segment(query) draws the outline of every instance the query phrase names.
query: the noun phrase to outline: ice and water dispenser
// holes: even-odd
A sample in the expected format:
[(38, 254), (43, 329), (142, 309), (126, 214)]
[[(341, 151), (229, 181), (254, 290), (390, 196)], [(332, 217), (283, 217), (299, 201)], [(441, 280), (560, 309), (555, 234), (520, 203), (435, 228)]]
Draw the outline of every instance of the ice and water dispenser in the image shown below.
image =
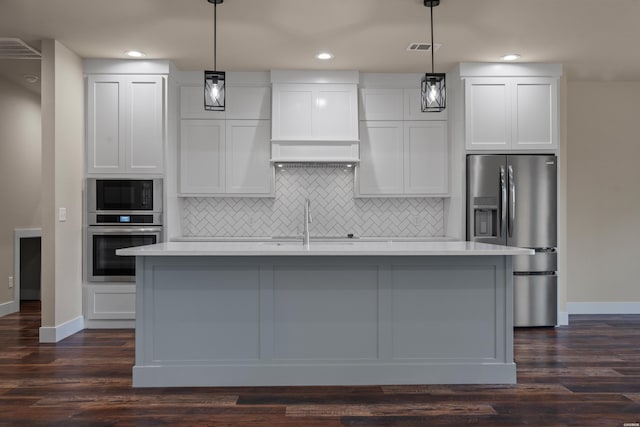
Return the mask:
[(474, 197), (473, 216), (473, 227), (472, 229), (473, 237), (478, 238), (496, 237), (500, 235), (499, 226), (499, 221), (498, 217), (499, 213), (499, 207), (496, 199), (492, 197)]

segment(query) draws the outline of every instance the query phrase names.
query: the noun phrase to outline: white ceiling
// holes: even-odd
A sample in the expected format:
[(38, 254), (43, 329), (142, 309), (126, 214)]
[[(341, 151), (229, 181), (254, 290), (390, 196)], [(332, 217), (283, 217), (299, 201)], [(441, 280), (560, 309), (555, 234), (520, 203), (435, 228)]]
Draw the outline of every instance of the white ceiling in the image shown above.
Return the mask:
[[(424, 52), (406, 52), (408, 43), (429, 41), (428, 8), (424, 7), (423, 0), (226, 0), (218, 8), (218, 69), (243, 71), (281, 69), (350, 69), (371, 72), (426, 72), (431, 68), (430, 55)], [(521, 62), (563, 63), (570, 80), (640, 80), (640, 59), (637, 44), (640, 39), (640, 0), (441, 0), (441, 5), (434, 9), (435, 42), (443, 45), (436, 53), (436, 72), (448, 71), (456, 62), (497, 61), (501, 55), (513, 52), (522, 54)], [(0, 37), (18, 37), (35, 46), (44, 38), (56, 39), (81, 56), (87, 58), (123, 58), (127, 49), (138, 49), (147, 53), (147, 58), (170, 59), (182, 70), (202, 70), (213, 66), (213, 6), (204, 0), (0, 0)], [(0, 61), (0, 76), (22, 75), (27, 68), (39, 74), (38, 61)], [(331, 62), (321, 62), (313, 57), (319, 50), (329, 50), (336, 56)]]

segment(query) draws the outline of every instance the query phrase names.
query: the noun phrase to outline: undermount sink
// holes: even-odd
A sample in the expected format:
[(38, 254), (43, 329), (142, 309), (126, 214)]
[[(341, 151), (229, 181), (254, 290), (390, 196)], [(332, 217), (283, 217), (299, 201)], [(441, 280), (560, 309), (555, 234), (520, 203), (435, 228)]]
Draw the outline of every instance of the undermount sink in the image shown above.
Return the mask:
[[(288, 241), (286, 242), (262, 242), (261, 245), (276, 246), (301, 246), (304, 244), (300, 241)], [(311, 246), (338, 245), (353, 245), (355, 242), (343, 242), (321, 241), (312, 241), (308, 244)]]

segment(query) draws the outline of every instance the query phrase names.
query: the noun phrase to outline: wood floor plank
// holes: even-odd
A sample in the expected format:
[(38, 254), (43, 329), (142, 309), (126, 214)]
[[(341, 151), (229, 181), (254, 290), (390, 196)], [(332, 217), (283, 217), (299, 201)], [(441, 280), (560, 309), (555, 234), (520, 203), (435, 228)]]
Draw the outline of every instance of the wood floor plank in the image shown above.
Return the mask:
[(330, 405), (288, 405), (286, 411), (286, 416), (299, 417), (308, 417), (365, 416), (372, 417), (387, 416), (391, 417), (404, 416), (414, 416), (429, 417), (445, 415), (462, 415), (466, 416), (487, 415), (491, 415), (496, 414), (495, 410), (489, 405), (467, 404), (412, 404), (399, 403), (395, 404)]
[(471, 425), (481, 427), (519, 426), (561, 427), (619, 426), (640, 421), (640, 316), (571, 316), (570, 327), (516, 329), (514, 337), (514, 352), (517, 365), (518, 385), (422, 385), (306, 387), (241, 387), (131, 388), (131, 374), (135, 353), (134, 330), (84, 330), (56, 344), (38, 344), (40, 319), (38, 302), (21, 306), (21, 312), (0, 318), (0, 426), (65, 426), (136, 426), (295, 427), (395, 426), (410, 427)]

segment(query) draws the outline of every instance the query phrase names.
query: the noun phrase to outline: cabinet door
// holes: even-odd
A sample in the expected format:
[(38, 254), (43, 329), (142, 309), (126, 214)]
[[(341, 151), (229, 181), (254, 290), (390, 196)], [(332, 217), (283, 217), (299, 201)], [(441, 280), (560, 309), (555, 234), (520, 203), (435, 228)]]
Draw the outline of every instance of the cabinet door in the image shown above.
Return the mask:
[(356, 85), (342, 84), (319, 84), (314, 86), (312, 113), (312, 139), (321, 140), (345, 140), (349, 141), (358, 140), (358, 121), (357, 92)]
[(358, 174), (357, 196), (399, 195), (403, 193), (403, 125), (401, 121), (373, 121), (371, 122), (360, 122), (360, 133), (361, 137), (360, 148), (360, 162), (357, 168)]
[(271, 120), (271, 91), (269, 87), (229, 86), (227, 89), (227, 106), (226, 119), (257, 119)]
[(164, 102), (164, 78), (160, 76), (132, 76), (128, 81), (125, 97), (127, 105), (123, 112), (126, 116), (124, 122), (127, 135), (126, 171), (133, 173), (150, 173), (155, 174), (163, 172), (164, 158), (164, 128), (163, 124)]
[(404, 122), (404, 194), (443, 195), (448, 192), (448, 156), (447, 133), (447, 123), (443, 121), (428, 121), (424, 122)]
[(208, 111), (204, 109), (204, 80), (201, 86), (180, 86), (180, 117), (183, 119), (226, 119), (226, 111)]
[(86, 319), (101, 319), (135, 320), (135, 296), (136, 298), (135, 284), (128, 284), (124, 285), (118, 284), (109, 284), (105, 285), (85, 285), (86, 305)]
[(360, 89), (360, 103), (359, 114), (361, 120), (384, 120), (388, 121), (393, 120), (403, 120), (403, 108), (404, 98), (402, 89)]
[(226, 175), (227, 193), (249, 194), (256, 195), (274, 195), (273, 168), (270, 163), (270, 122), (266, 120), (234, 120), (226, 122)]
[(272, 127), (272, 138), (275, 140), (286, 140), (309, 139), (312, 134), (312, 106), (314, 102), (314, 98), (313, 85), (293, 84), (274, 84), (272, 96), (272, 112), (273, 116)]
[(514, 80), (512, 88), (512, 103), (513, 107), (512, 118), (512, 133), (513, 137), (512, 144), (512, 149), (534, 149), (557, 148), (557, 80), (553, 78), (519, 78)]
[(272, 95), (272, 140), (279, 141), (353, 141), (358, 140), (358, 124), (357, 90), (355, 84), (274, 84)]
[(511, 105), (510, 80), (502, 78), (470, 78), (465, 81), (465, 132), (466, 148), (470, 150), (487, 149), (509, 149), (511, 145)]
[(420, 80), (416, 80), (416, 87), (411, 89), (404, 89), (404, 120), (414, 121), (417, 120), (447, 120), (448, 114), (448, 108), (440, 112), (422, 112), (422, 98), (420, 86)]
[(87, 173), (117, 173), (124, 172), (125, 158), (125, 141), (126, 134), (123, 121), (124, 117), (121, 113), (125, 107), (124, 97), (126, 82), (122, 76), (112, 76), (92, 75), (87, 78)]
[(225, 192), (225, 122), (220, 120), (181, 120), (180, 156), (180, 194), (220, 194)]
[(271, 92), (270, 87), (262, 86), (227, 86), (226, 91), (226, 111), (208, 111), (204, 110), (204, 98), (202, 86), (182, 86), (180, 89), (180, 118), (186, 119), (271, 119)]

